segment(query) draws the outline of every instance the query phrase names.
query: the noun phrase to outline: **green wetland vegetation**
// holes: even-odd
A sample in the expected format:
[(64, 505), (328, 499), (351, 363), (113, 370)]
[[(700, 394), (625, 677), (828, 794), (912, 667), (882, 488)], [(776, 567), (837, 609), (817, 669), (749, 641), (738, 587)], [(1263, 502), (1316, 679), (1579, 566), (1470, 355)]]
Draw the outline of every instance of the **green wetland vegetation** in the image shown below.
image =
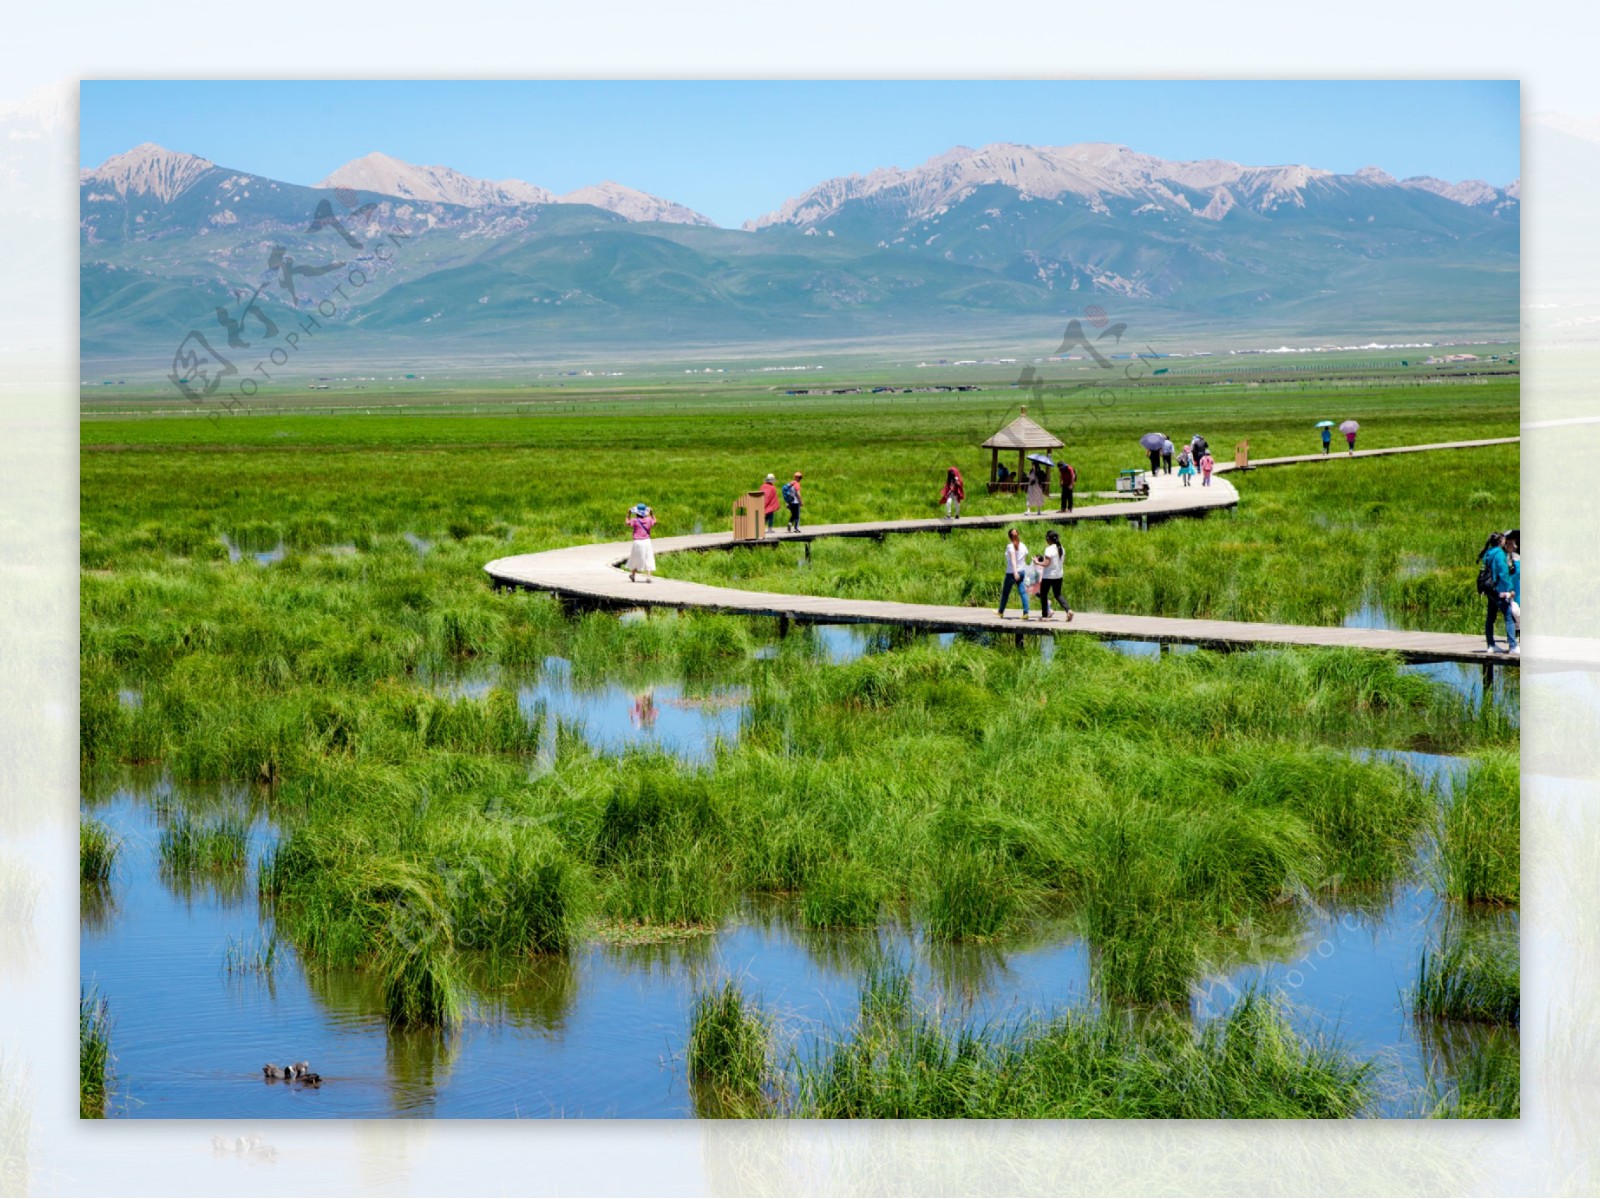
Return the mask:
[[(82, 881), (100, 886), (133, 869), (118, 819), (145, 830), (158, 886), (230, 920), (218, 986), (303, 983), (310, 1003), (369, 1021), (404, 1086), (445, 1096), (467, 1023), (560, 1030), (575, 984), (600, 968), (688, 971), (672, 1066), (701, 1114), (857, 1116), (1338, 1116), (1387, 1113), (1514, 1114), (1518, 825), (1515, 711), (1380, 655), (1334, 649), (1133, 657), (1084, 637), (1057, 637), (1048, 650), (896, 633), (846, 661), (811, 629), (780, 640), (767, 622), (702, 614), (568, 615), (549, 597), (490, 593), (480, 566), (504, 554), (617, 535), (622, 507), (645, 498), (668, 533), (722, 527), (731, 498), (769, 470), (804, 469), (817, 520), (929, 514), (944, 464), (955, 459), (973, 484), (967, 511), (990, 511), (974, 444), (1014, 415), (972, 399), (882, 406), (862, 395), (854, 405), (729, 402), (659, 414), (644, 404), (601, 416), (286, 417), (84, 423), (80, 751), (85, 775)], [(1516, 447), (1237, 475), (1244, 502), (1236, 516), (1072, 532), (1068, 594), (1078, 607), (1336, 624), (1364, 602), (1419, 628), (1473, 629), (1472, 559), (1485, 529), (1516, 522)], [(1090, 491), (1136, 460), (1140, 431), (1250, 438), (1257, 456), (1313, 449), (1315, 418), (1359, 413), (1365, 446), (1514, 433), (1514, 381), (1338, 393), (1339, 410), (1315, 396), (1222, 390), (1099, 413), (1072, 454)], [(1498, 1041), (1455, 1033), (1452, 1052), (1425, 1051), (1398, 1101), (1392, 1061), (1296, 1016), (1298, 996), (1273, 987), (1329, 912), (1353, 926), (1397, 905), (1436, 931), (1402, 997), (1388, 976), (1380, 1003), (1411, 1009), (1419, 1046), (1460, 1027), (1502, 1029)], [(666, 571), (714, 581), (956, 603), (993, 601), (995, 538), (964, 535), (817, 546), (808, 568), (783, 549), (663, 559)], [(673, 718), (734, 704), (733, 733), (690, 755), (643, 735), (611, 746), (527, 690), (558, 661), (568, 682), (636, 692), (673, 680)], [(928, 999), (946, 960), (994, 960), (1076, 946), (1086, 985), (1079, 1002), (971, 1020)], [(822, 1033), (804, 1032), (706, 948), (753, 933), (774, 906), (784, 935), (842, 977), (844, 1017)], [(107, 899), (84, 967), (115, 958), (118, 922), (134, 917)], [(1449, 786), (1406, 766), (1410, 750), (1465, 758), (1464, 774)], [(1213, 1010), (1195, 1001), (1205, 979), (1272, 975)], [(119, 1014), (119, 1055), (137, 1052), (128, 1006), (105, 981)], [(164, 781), (156, 792), (115, 792), (129, 770)]]

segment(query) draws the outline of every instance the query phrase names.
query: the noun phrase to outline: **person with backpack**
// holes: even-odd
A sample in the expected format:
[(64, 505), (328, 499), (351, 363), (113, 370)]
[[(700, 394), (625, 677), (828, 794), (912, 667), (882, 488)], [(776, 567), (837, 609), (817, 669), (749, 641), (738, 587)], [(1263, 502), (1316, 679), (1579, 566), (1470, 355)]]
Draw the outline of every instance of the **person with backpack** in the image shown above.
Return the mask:
[[(1511, 615), (1510, 606), (1514, 593), (1509, 563), (1504, 547), (1505, 537), (1501, 532), (1491, 532), (1478, 556), (1480, 566), (1476, 588), (1486, 599), (1485, 634), (1487, 652), (1519, 654), (1516, 623)], [(1495, 623), (1497, 616), (1504, 617), (1508, 646), (1503, 650), (1498, 646), (1495, 635)]]
[(771, 530), (774, 526), (775, 515), (780, 503), (778, 489), (775, 483), (775, 476), (769, 472), (759, 490), (762, 498), (766, 529)]
[(1057, 529), (1050, 529), (1046, 534), (1047, 545), (1044, 554), (1034, 561), (1041, 571), (1040, 588), (1041, 620), (1050, 619), (1050, 595), (1054, 593), (1059, 609), (1065, 611), (1065, 619), (1070, 622), (1074, 614), (1062, 597), (1064, 565), (1064, 552)]
[(964, 498), (964, 483), (959, 469), (952, 465), (947, 469), (947, 476), (938, 500), (945, 505), (947, 519), (959, 519), (961, 505)]
[(1208, 441), (1202, 436), (1197, 434), (1192, 437), (1190, 445), (1191, 455), (1197, 465), (1208, 450)]
[(1069, 463), (1065, 461), (1057, 462), (1061, 492), (1060, 512), (1069, 513), (1073, 512), (1074, 498), (1074, 491), (1077, 475), (1075, 468)]
[(1207, 448), (1201, 458), (1199, 464), (1202, 475), (1202, 486), (1209, 488), (1215, 464), (1214, 459)]
[(1002, 619), (1013, 588), (1017, 590), (1021, 598), (1023, 613), (1022, 619), (1026, 621), (1030, 608), (1029, 598), (1026, 585), (1025, 574), (1029, 561), (1027, 546), (1021, 541), (1019, 530), (1013, 526), (1008, 532), (1008, 544), (1005, 551), (1005, 569), (998, 613)]
[(1194, 461), (1189, 447), (1185, 445), (1179, 453), (1178, 458), (1178, 473), (1183, 485), (1187, 487), (1192, 485), (1191, 481), (1195, 471)]
[(803, 502), (801, 491), (802, 472), (796, 471), (791, 481), (785, 483), (782, 490), (783, 500), (788, 506), (790, 517), (787, 529), (791, 532), (800, 533), (800, 515)]

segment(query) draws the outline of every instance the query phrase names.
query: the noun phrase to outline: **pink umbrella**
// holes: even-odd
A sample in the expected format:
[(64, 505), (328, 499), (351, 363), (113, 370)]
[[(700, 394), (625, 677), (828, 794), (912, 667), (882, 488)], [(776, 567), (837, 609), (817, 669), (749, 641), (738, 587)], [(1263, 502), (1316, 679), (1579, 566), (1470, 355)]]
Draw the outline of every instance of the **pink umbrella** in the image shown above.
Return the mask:
[(1341, 433), (1348, 434), (1357, 432), (1360, 427), (1358, 422), (1354, 420), (1346, 420), (1339, 425), (1339, 429)]

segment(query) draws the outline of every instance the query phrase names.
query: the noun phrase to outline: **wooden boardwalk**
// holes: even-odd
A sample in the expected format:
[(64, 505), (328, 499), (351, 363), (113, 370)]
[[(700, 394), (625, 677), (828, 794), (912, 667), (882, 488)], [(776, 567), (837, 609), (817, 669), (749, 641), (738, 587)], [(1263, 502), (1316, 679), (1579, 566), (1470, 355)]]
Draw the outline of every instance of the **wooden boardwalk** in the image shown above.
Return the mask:
[[(1348, 647), (1393, 652), (1410, 661), (1448, 661), (1521, 665), (1519, 657), (1487, 654), (1479, 636), (1415, 631), (1345, 628), (1078, 612), (1070, 623), (1053, 613), (1049, 622), (1038, 619), (1037, 607), (1026, 622), (1015, 605), (1002, 619), (992, 609), (758, 592), (662, 578), (632, 582), (620, 567), (628, 557), (630, 541), (575, 546), (494, 560), (484, 568), (494, 586), (545, 591), (584, 605), (685, 608), (776, 618), (784, 629), (791, 623), (887, 623), (934, 631), (1009, 633), (1018, 636), (1075, 632), (1101, 637), (1228, 648), (1283, 645)], [(735, 542), (729, 533), (656, 538), (655, 554), (751, 547), (831, 537), (884, 537), (888, 534), (986, 530), (1099, 520), (1147, 520), (1201, 515), (1237, 506), (1239, 495), (1227, 478), (1215, 477), (1210, 487), (1183, 487), (1175, 475), (1155, 478), (1148, 498), (1082, 507), (1073, 513), (1011, 514), (811, 526), (798, 534), (776, 533), (760, 542)], [(1517, 437), (1490, 440), (1357, 451), (1358, 457), (1514, 443)], [(1319, 455), (1261, 460), (1254, 467), (1324, 460)], [(1002, 573), (1002, 542), (994, 545), (996, 602)]]

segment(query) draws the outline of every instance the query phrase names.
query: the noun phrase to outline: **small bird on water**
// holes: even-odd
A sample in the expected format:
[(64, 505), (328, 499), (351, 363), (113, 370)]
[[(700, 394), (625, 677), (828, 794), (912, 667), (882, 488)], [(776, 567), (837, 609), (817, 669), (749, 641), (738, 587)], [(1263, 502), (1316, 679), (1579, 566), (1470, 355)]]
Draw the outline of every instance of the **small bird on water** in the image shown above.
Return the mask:
[(262, 1067), (264, 1077), (268, 1080), (286, 1080), (299, 1082), (312, 1087), (319, 1087), (322, 1082), (322, 1077), (310, 1069), (308, 1062), (302, 1061), (279, 1067), (271, 1062)]

